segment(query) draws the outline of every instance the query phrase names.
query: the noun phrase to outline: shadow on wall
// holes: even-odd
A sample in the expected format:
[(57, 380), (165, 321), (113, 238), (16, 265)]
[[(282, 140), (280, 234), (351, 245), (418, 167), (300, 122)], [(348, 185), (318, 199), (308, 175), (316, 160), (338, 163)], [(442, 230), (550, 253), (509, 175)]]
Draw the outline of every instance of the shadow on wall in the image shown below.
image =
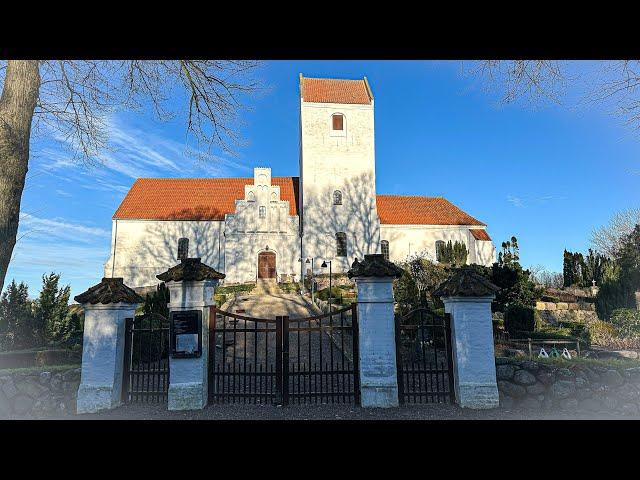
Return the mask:
[[(336, 262), (334, 266), (341, 266), (344, 271), (348, 269), (355, 258), (361, 259), (367, 254), (379, 252), (380, 226), (376, 205), (373, 175), (368, 172), (355, 177), (344, 180), (335, 188), (327, 188), (313, 192), (313, 197), (304, 200), (304, 232), (305, 256), (325, 257)], [(347, 257), (337, 257), (337, 243), (336, 232), (345, 232), (347, 237)], [(342, 193), (342, 205), (333, 205), (333, 192), (339, 189)]]
[[(134, 286), (153, 285), (159, 283), (155, 276), (180, 262), (178, 256), (178, 242), (181, 237), (189, 240), (187, 257), (200, 257), (204, 263), (219, 271), (224, 271), (223, 244), (222, 236), (224, 221), (201, 220), (214, 214), (208, 208), (206, 216), (200, 209), (184, 209), (171, 216), (176, 219), (195, 218), (200, 220), (177, 221), (173, 220), (149, 222), (144, 235), (138, 245), (134, 246), (135, 252), (131, 252), (130, 257), (131, 270), (129, 278), (130, 284)], [(120, 269), (116, 263), (116, 271)]]

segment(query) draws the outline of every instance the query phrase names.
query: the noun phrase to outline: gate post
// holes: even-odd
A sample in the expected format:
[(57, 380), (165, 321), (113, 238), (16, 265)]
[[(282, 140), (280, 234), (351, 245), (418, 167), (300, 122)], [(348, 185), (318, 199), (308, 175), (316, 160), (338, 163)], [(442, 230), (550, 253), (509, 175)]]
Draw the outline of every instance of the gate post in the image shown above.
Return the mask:
[(499, 288), (469, 267), (461, 267), (433, 293), (440, 296), (445, 306), (445, 312), (451, 314), (451, 338), (456, 397), (461, 407), (481, 409), (498, 407), (499, 401), (496, 376), (491, 308), (491, 304)]
[(382, 254), (369, 254), (360, 262), (356, 259), (348, 273), (349, 278), (354, 278), (357, 287), (358, 345), (358, 352), (354, 352), (354, 356), (359, 355), (360, 398), (362, 407), (398, 407), (398, 395), (394, 311), (393, 280), (402, 274), (402, 270), (394, 264), (385, 259)]
[(175, 312), (189, 310), (196, 310), (201, 312), (202, 324), (202, 348), (200, 357), (190, 358), (175, 358), (170, 354), (170, 368), (168, 398), (168, 410), (191, 410), (204, 408), (208, 399), (209, 316), (210, 306), (214, 305), (213, 294), (219, 279), (223, 279), (225, 275), (202, 263), (200, 258), (182, 259), (180, 264), (157, 276), (159, 280), (164, 281), (169, 290), (170, 300), (168, 305), (170, 312)]
[(136, 307), (143, 299), (123, 283), (123, 278), (103, 278), (101, 282), (73, 298), (82, 305), (85, 313), (83, 341), (81, 380), (77, 395), (77, 413), (92, 413), (117, 407), (121, 404), (122, 399), (125, 335), (125, 319), (134, 316)]

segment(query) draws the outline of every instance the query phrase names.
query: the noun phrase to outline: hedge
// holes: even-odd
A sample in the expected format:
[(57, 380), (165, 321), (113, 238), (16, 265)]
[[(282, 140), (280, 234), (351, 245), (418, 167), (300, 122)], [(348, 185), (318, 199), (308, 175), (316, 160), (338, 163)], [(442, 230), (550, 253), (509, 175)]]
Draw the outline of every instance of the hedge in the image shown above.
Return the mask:
[(519, 334), (531, 333), (535, 330), (537, 322), (536, 310), (531, 307), (523, 305), (512, 304), (507, 307), (504, 316), (504, 326), (508, 333), (513, 337)]

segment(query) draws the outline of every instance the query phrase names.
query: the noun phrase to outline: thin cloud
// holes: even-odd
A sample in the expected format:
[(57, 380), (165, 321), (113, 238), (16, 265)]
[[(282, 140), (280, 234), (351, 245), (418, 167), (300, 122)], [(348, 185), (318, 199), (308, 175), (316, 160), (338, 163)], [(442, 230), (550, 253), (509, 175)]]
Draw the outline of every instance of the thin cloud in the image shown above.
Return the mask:
[(511, 195), (507, 195), (507, 201), (517, 208), (524, 208), (531, 204), (542, 204), (547, 203), (553, 201), (559, 201), (568, 199), (565, 195), (546, 194), (548, 195), (534, 196), (524, 196), (526, 197)]
[(35, 236), (45, 236), (49, 239), (52, 237), (63, 239), (68, 239), (83, 242), (94, 242), (98, 238), (107, 238), (111, 236), (111, 232), (102, 228), (86, 226), (86, 225), (68, 222), (63, 219), (50, 219), (38, 217), (25, 212), (20, 212), (20, 227), (24, 235)]
[(524, 204), (523, 200), (519, 197), (508, 195), (507, 200), (510, 203), (515, 207), (520, 208), (524, 206)]

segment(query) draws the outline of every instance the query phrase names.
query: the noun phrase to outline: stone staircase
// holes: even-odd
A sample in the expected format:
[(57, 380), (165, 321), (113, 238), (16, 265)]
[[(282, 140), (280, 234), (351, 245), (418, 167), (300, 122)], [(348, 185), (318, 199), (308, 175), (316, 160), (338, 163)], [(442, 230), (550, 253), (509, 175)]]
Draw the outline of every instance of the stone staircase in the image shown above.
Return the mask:
[(277, 279), (258, 279), (256, 283), (256, 288), (253, 289), (251, 293), (253, 295), (269, 295), (280, 294), (282, 293), (277, 283)]

